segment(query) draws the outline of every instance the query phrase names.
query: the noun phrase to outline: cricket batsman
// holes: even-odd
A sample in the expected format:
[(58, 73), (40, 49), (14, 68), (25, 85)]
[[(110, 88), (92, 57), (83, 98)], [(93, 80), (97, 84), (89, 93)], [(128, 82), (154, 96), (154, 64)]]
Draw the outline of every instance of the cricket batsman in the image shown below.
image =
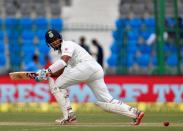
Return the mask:
[[(57, 51), (60, 58), (47, 69), (41, 69), (38, 73), (39, 75), (35, 78), (37, 81), (48, 80), (51, 92), (57, 100), (58, 104), (62, 110), (63, 114), (63, 118), (54, 121), (58, 124), (71, 124), (76, 122), (76, 116), (72, 110), (67, 90), (69, 86), (76, 84), (79, 82), (83, 82), (87, 84), (90, 88), (94, 94), (96, 96), (97, 100), (96, 104), (100, 107), (107, 111), (126, 116), (131, 117), (134, 125), (139, 125), (145, 113), (135, 108), (130, 106), (121, 101), (114, 99), (109, 92), (106, 85), (104, 81), (104, 72), (102, 68), (90, 54), (78, 44), (74, 42), (70, 41), (65, 41), (60, 34), (55, 30), (51, 29), (46, 32), (45, 37), (47, 45)], [(52, 77), (59, 74), (59, 76), (55, 79)]]

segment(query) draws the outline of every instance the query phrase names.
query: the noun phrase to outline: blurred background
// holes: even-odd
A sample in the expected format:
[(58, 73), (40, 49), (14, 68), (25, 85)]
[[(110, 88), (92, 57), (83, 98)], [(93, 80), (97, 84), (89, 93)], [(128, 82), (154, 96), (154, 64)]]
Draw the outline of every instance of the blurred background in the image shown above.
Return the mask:
[(115, 74), (119, 75), (128, 74), (140, 74), (151, 75), (155, 74), (178, 75), (182, 74), (183, 70), (183, 35), (182, 30), (183, 22), (182, 18), (183, 12), (182, 8), (183, 2), (182, 0), (168, 0), (161, 2), (162, 1), (146, 0), (118, 0), (111, 1), (107, 0), (94, 1), (88, 4), (88, 1), (82, 0), (5, 0), (0, 2), (1, 11), (0, 9), (0, 58), (0, 62), (1, 74), (6, 74), (11, 71), (31, 70), (30, 63), (34, 61), (33, 55), (37, 55), (38, 59), (37, 65), (44, 67), (46, 65), (48, 60), (55, 61), (56, 57), (53, 51), (48, 48), (45, 43), (44, 36), (46, 30), (53, 28), (61, 32), (65, 40), (72, 40), (80, 44), (95, 57), (104, 68), (107, 74)]
[[(76, 42), (86, 49), (104, 68), (106, 75), (105, 79), (110, 91), (115, 98), (120, 99), (126, 102), (131, 102), (143, 110), (153, 110), (152, 104), (171, 102), (166, 106), (164, 105), (154, 106), (154, 111), (161, 110), (172, 110), (183, 111), (183, 53), (183, 0), (2, 0), (0, 0), (0, 92), (0, 111), (4, 112), (9, 111), (17, 111), (30, 110), (30, 111), (39, 110), (46, 111), (59, 110), (52, 95), (50, 94), (47, 83), (36, 83), (33, 81), (11, 81), (8, 76), (8, 72), (19, 71), (36, 71), (41, 68), (47, 67), (58, 58), (53, 50), (49, 49), (45, 42), (44, 34), (50, 28), (58, 30), (63, 36), (64, 40), (71, 40)], [(73, 101), (73, 109), (81, 108), (75, 103), (82, 103), (95, 102), (96, 100), (92, 93), (87, 86), (78, 84), (73, 88), (69, 88), (71, 101)]]

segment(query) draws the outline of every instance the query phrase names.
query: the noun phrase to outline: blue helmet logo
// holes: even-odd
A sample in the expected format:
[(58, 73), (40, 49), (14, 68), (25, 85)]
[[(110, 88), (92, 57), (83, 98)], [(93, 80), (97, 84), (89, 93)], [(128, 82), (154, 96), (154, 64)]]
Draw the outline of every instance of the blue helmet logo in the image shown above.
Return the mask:
[(53, 38), (54, 35), (53, 35), (52, 31), (49, 31), (48, 34), (50, 38)]

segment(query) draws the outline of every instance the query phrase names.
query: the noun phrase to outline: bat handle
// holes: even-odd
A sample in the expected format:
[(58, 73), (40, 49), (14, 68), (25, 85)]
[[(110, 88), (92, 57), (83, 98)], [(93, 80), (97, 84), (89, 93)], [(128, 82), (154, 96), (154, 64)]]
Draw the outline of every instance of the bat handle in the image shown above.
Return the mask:
[(36, 73), (27, 73), (27, 76), (31, 78), (31, 79), (35, 79), (37, 75)]

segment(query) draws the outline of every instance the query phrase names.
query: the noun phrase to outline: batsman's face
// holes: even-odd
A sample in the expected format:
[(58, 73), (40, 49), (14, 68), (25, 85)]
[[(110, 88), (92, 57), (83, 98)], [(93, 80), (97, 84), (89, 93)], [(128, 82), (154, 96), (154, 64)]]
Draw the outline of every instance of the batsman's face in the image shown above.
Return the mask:
[(59, 50), (61, 47), (61, 41), (62, 40), (58, 39), (56, 40), (50, 44), (55, 50)]

